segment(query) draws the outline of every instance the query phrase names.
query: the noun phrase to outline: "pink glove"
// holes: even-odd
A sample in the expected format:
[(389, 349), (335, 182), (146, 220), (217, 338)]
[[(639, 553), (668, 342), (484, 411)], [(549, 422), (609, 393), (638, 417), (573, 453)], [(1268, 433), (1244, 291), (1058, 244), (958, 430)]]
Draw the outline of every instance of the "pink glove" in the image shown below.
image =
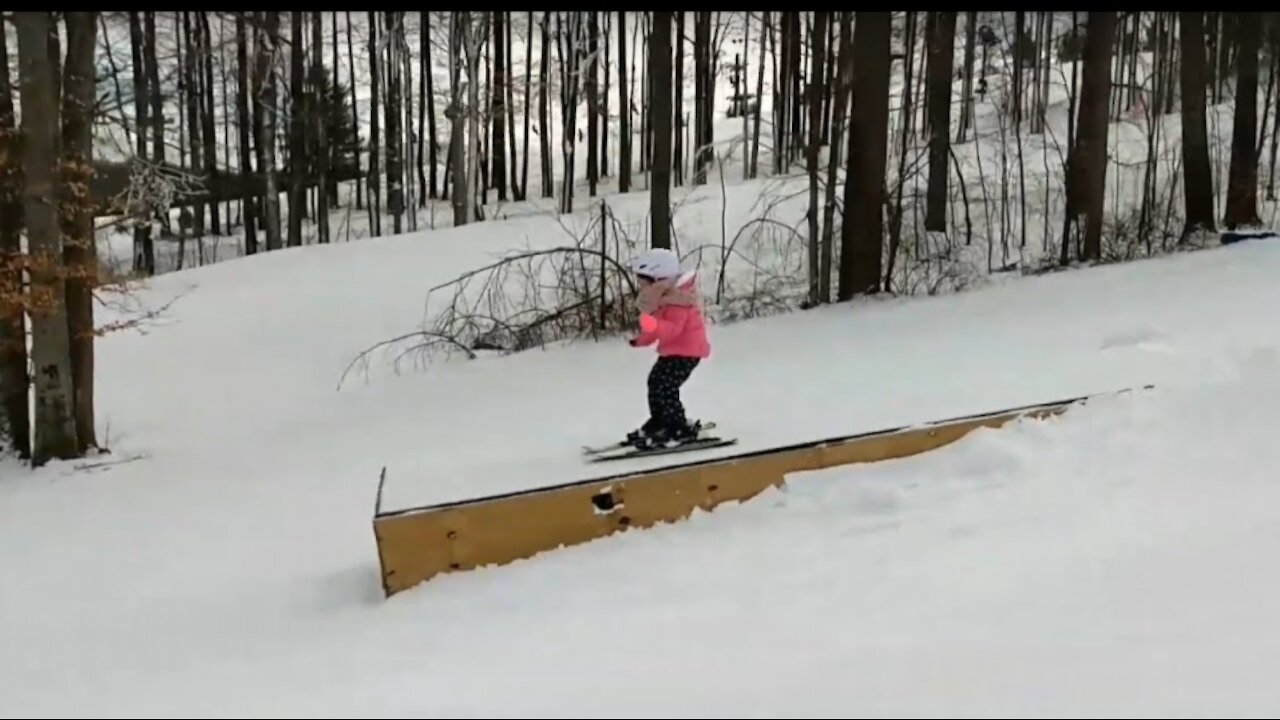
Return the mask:
[(645, 313), (640, 315), (639, 320), (639, 325), (642, 331), (646, 333), (652, 333), (658, 328), (658, 322), (651, 314)]

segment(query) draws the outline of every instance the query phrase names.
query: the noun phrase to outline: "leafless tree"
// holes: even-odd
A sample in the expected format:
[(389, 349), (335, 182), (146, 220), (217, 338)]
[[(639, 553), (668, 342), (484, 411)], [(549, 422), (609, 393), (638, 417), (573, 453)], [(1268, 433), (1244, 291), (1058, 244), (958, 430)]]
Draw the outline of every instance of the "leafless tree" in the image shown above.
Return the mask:
[(11, 448), (23, 459), (30, 458), (30, 424), (28, 394), (29, 386), (25, 307), (23, 300), (23, 255), (20, 232), (23, 221), (23, 193), (21, 148), (13, 103), (7, 35), (0, 19), (0, 449)]
[(651, 246), (657, 248), (671, 248), (669, 195), (672, 152), (672, 79), (671, 46), (672, 12), (654, 11), (648, 63), (648, 73), (652, 81), (652, 94), (649, 106), (649, 124), (654, 130), (654, 146), (653, 167), (651, 175), (651, 221), (652, 233)]
[(32, 461), (37, 467), (55, 459), (70, 459), (80, 455), (74, 412), (74, 394), (65, 274), (63, 270), (63, 237), (59, 221), (60, 113), (58, 98), (61, 90), (56, 63), (60, 58), (58, 30), (51, 11), (29, 11), (13, 15), (18, 42), (21, 114), (24, 216), (28, 242), (31, 303), (27, 311), (32, 315), (31, 344), (32, 379), (35, 392)]
[(1262, 23), (1253, 18), (1254, 13), (1237, 12), (1232, 14), (1235, 20), (1235, 33), (1238, 47), (1236, 59), (1237, 67), (1236, 90), (1230, 164), (1224, 223), (1228, 229), (1259, 224), (1257, 186), (1258, 155), (1256, 151), (1258, 63)]
[(94, 52), (97, 27), (97, 12), (65, 13), (67, 48), (62, 85), (60, 229), (64, 246), (65, 296), (75, 438), (78, 455), (98, 446), (94, 421), (94, 328), (93, 290), (97, 283), (98, 266), (89, 185), (93, 172), (93, 126), (96, 72)]
[(883, 217), (888, 123), (888, 105), (890, 58), (891, 14), (887, 12), (859, 12), (855, 22), (853, 43), (854, 61), (853, 93), (854, 101), (849, 133), (849, 155), (846, 175), (838, 301), (848, 301), (856, 295), (879, 292), (882, 272)]

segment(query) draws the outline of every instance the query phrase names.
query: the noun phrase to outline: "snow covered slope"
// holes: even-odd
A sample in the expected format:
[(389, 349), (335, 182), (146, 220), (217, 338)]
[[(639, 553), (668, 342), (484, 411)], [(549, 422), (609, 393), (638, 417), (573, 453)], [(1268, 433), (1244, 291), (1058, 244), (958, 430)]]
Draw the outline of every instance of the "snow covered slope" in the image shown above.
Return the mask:
[[(1228, 340), (1255, 332), (1256, 319), (1240, 308), (1265, 305), (1273, 293), (1270, 266), (1253, 260), (1260, 248), (1238, 254), (1226, 251), (1016, 281), (950, 297), (841, 306), (712, 328), (713, 357), (696, 371), (685, 392), (691, 414), (718, 420), (723, 433), (740, 437), (740, 445), (698, 454), (712, 457), (1160, 382), (1189, 368), (1184, 345), (1204, 332)], [(421, 387), (420, 398), (404, 397), (406, 422), (424, 432), (403, 448), (388, 447), (385, 510), (453, 501), (617, 473), (618, 466), (582, 466), (578, 445), (614, 439), (644, 418), (644, 379), (652, 354), (632, 350), (620, 341), (562, 352), (540, 353), (441, 371), (450, 379)], [(674, 462), (669, 456), (630, 463), (629, 468), (655, 467)], [(430, 407), (450, 408), (442, 417)], [(504, 370), (481, 369), (498, 362)]]
[(424, 372), (333, 389), (352, 353), (419, 320), (423, 290), (494, 248), (477, 225), (456, 267), (424, 236), (305, 248), (156, 278), (145, 299), (154, 304), (191, 289), (148, 334), (112, 334), (98, 348), (100, 432), (124, 463), (79, 472), (66, 462), (31, 471), (0, 463), (0, 715), (191, 716), (582, 716), (941, 714), (1271, 714), (1280, 698), (1272, 680), (1280, 662), (1274, 555), (1280, 548), (1280, 456), (1270, 420), (1280, 396), (1280, 325), (1274, 323), (1280, 244), (1263, 242), (1029, 279), (947, 298), (853, 304), (714, 328), (715, 355), (686, 393), (693, 413), (722, 421), (748, 448), (1156, 382), (1157, 390), (1098, 403), (1053, 421), (982, 433), (929, 456), (796, 478), (791, 488), (683, 524), (620, 536), (496, 569), (441, 578), (383, 602), (369, 521), (378, 468), (387, 464), (400, 503), (455, 499), (584, 476), (576, 445), (630, 428), (643, 413), (643, 378), (652, 356), (615, 341), (435, 366)]

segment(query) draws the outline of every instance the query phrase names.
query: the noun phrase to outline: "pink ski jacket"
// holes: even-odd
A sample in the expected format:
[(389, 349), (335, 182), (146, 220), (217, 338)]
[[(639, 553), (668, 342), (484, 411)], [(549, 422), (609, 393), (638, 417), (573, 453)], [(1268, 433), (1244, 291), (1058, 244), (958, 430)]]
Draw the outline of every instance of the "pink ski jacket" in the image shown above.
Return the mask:
[(659, 356), (691, 357), (703, 359), (710, 355), (710, 347), (700, 301), (696, 293), (695, 273), (690, 272), (676, 280), (658, 281), (640, 292), (640, 334), (630, 342), (633, 346), (642, 347), (656, 343)]

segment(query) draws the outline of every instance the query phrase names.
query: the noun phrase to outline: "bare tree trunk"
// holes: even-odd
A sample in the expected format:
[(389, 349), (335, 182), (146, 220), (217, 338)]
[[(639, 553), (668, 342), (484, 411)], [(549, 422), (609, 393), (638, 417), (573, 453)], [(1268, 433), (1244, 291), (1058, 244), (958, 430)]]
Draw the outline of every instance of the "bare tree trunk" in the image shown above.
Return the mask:
[(464, 127), (464, 120), (461, 97), (461, 14), (450, 13), (447, 51), (449, 99), (443, 114), (449, 125), (449, 140), (445, 157), (442, 197), (449, 198), (454, 226), (466, 224), (466, 217), (464, 199), (461, 195), (466, 173), (460, 170), (463, 153), (462, 147)]
[(797, 11), (783, 11), (780, 13), (779, 42), (780, 57), (774, 58), (778, 68), (775, 79), (777, 97), (775, 125), (775, 137), (776, 173), (790, 172), (794, 142), (791, 136), (791, 123), (792, 107), (796, 101), (791, 80), (795, 74), (792, 46), (795, 41), (792, 29), (795, 24), (799, 22)]
[(330, 150), (327, 132), (329, 113), (327, 93), (323, 92), (325, 85), (325, 72), (323, 62), (323, 24), (321, 11), (313, 11), (311, 16), (312, 42), (313, 49), (311, 75), (311, 83), (314, 106), (312, 113), (315, 144), (314, 162), (316, 167), (317, 208), (317, 242), (322, 243), (330, 243), (329, 210), (329, 168)]
[(711, 64), (711, 11), (697, 11), (695, 16), (694, 54), (695, 60), (695, 73), (698, 80), (699, 89), (696, 95), (695, 108), (695, 157), (694, 184), (705, 184), (708, 166), (713, 162), (714, 157), (712, 124), (715, 90)]
[(651, 248), (671, 248), (669, 195), (672, 158), (672, 65), (671, 51), (672, 13), (668, 11), (654, 11), (648, 61), (648, 74), (652, 81), (651, 100), (648, 106), (650, 118), (648, 125), (654, 129), (654, 153), (651, 177)]
[(148, 128), (148, 135), (151, 139), (151, 161), (162, 165), (166, 159), (164, 96), (159, 77), (159, 66), (156, 55), (156, 32), (155, 11), (146, 11), (144, 15), (144, 34), (143, 57), (148, 93), (146, 100), (150, 106), (150, 111), (147, 116)]
[(1215, 81), (1217, 62), (1217, 48), (1221, 43), (1220, 26), (1222, 12), (1206, 11), (1204, 15), (1206, 56), (1206, 82), (1209, 89), (1209, 97), (1214, 105), (1219, 101), (1217, 85)]
[(561, 20), (557, 20), (558, 38), (558, 48), (561, 65), (561, 115), (563, 123), (561, 145), (563, 163), (560, 213), (572, 213), (575, 186), (578, 102), (581, 83), (580, 71), (582, 56), (581, 45), (584, 36), (580, 11), (565, 12), (568, 28), (563, 30)]
[(523, 148), (521, 163), (521, 174), (519, 198), (523, 200), (527, 199), (530, 137), (531, 125), (531, 84), (532, 52), (534, 23), (532, 9), (527, 14), (526, 56), (524, 86), (524, 119)]
[[(1073, 238), (1078, 248), (1079, 233), (1070, 232), (1080, 211), (1081, 202), (1077, 197), (1078, 182), (1072, 177), (1075, 172), (1070, 155), (1077, 139), (1077, 112), (1079, 97), (1079, 88), (1080, 62), (1073, 62), (1068, 93), (1067, 132), (1068, 157), (1064, 164), (1064, 184), (1065, 188), (1063, 238), (1060, 249), (1060, 264), (1065, 266), (1069, 262)], [(1073, 10), (1070, 31), (1074, 39), (1079, 39), (1079, 11)]]
[(24, 204), (30, 262), (30, 290), (32, 301), (32, 358), (35, 399), (33, 465), (40, 466), (52, 459), (69, 459), (79, 456), (74, 410), (74, 395), (66, 291), (63, 275), (63, 244), (59, 221), (58, 175), (60, 114), (58, 104), (60, 82), (53, 65), (60, 53), (51, 50), (57, 47), (58, 33), (52, 13), (44, 11), (16, 12), (11, 19), (17, 31), (19, 62)]
[[(188, 76), (191, 51), (189, 44), (189, 32), (186, 11), (174, 11), (173, 16), (173, 31), (177, 80), (175, 98), (178, 105), (177, 117), (178, 123), (177, 142), (179, 155), (178, 164), (184, 171), (189, 170), (188, 159), (188, 141), (192, 136), (188, 128), (192, 123), (188, 121), (187, 107), (185, 101), (191, 90)], [(188, 231), (194, 229), (196, 203), (179, 208), (179, 228), (175, 270), (181, 270), (185, 267)], [(199, 175), (199, 169), (191, 170), (194, 175)], [(166, 237), (170, 234), (162, 231), (162, 237)], [(199, 217), (202, 229), (203, 214)]]
[(1048, 99), (1050, 91), (1050, 79), (1052, 75), (1053, 44), (1053, 25), (1054, 15), (1053, 11), (1046, 11), (1044, 21), (1045, 28), (1044, 33), (1044, 62), (1041, 77), (1041, 93), (1042, 101), (1040, 111), (1039, 132), (1043, 134), (1047, 121), (1047, 115)]
[[(209, 188), (217, 187), (218, 170), (217, 165), (217, 142), (214, 103), (213, 46), (207, 11), (198, 11), (196, 32), (201, 50), (199, 63), (196, 70), (201, 77), (200, 114), (202, 130), (204, 170)], [(209, 202), (210, 230), (214, 235), (222, 235), (222, 225), (217, 200), (215, 199)]]
[(1164, 12), (1156, 12), (1154, 18), (1152, 50), (1153, 56), (1153, 65), (1150, 75), (1152, 79), (1150, 103), (1144, 103), (1148, 120), (1148, 129), (1146, 135), (1147, 152), (1145, 162), (1139, 214), (1138, 237), (1144, 240), (1149, 252), (1151, 247), (1151, 232), (1153, 220), (1157, 175), (1157, 161), (1156, 150), (1159, 143), (1160, 126), (1159, 117), (1164, 100), (1165, 68), (1169, 62), (1167, 48), (1163, 40), (1166, 29)]
[[(673, 158), (672, 165), (673, 185), (680, 186), (684, 183), (685, 151), (682, 133), (684, 113), (683, 104), (685, 83), (684, 78), (684, 45), (685, 11), (676, 11), (673, 16), (674, 20), (673, 35), (674, 52), (673, 115)], [(701, 80), (695, 78), (695, 87), (700, 88)], [(695, 97), (700, 97), (701, 89), (695, 91)]]
[(585, 86), (588, 120), (587, 155), (587, 176), (589, 187), (589, 196), (596, 197), (599, 178), (598, 150), (599, 144), (599, 120), (598, 73), (600, 44), (598, 14), (596, 10), (587, 12), (588, 23), (587, 36), (587, 54), (588, 62)]
[(378, 50), (378, 25), (377, 10), (367, 12), (367, 24), (369, 35), (368, 53), (370, 77), (370, 136), (367, 187), (369, 202), (370, 231), (373, 236), (381, 236), (381, 191), (382, 185), (380, 155), (381, 154), (379, 106), (381, 65)]
[(842, 157), (842, 140), (849, 124), (849, 97), (853, 75), (852, 26), (853, 12), (841, 11), (838, 55), (838, 75), (835, 81), (835, 90), (832, 108), (831, 133), (825, 194), (825, 201), (820, 264), (819, 291), (819, 303), (829, 303), (831, 298), (831, 279), (833, 259), (833, 243), (836, 190), (839, 168)]
[[(147, 43), (143, 33), (141, 19), (137, 11), (130, 11), (129, 15), (133, 68), (133, 84), (137, 135), (135, 152), (138, 158), (144, 162), (148, 160), (147, 136), (149, 105), (149, 86), (144, 55)], [(133, 270), (149, 275), (155, 275), (154, 246), (151, 233), (151, 225), (148, 218), (148, 222), (137, 224), (134, 229)], [(161, 134), (162, 126), (157, 125), (156, 132)], [(149, 158), (153, 162), (161, 162), (160, 158)]]
[(479, 220), (477, 199), (479, 194), (481, 177), (480, 172), (481, 149), (480, 100), (480, 76), (479, 67), (481, 56), (481, 44), (488, 31), (487, 27), (488, 15), (483, 12), (479, 13), (481, 27), (473, 28), (474, 19), (468, 11), (465, 19), (464, 32), (464, 47), (466, 56), (468, 75), (467, 136), (468, 137), (465, 196), (468, 222)]
[(854, 70), (853, 87), (854, 103), (849, 136), (850, 150), (847, 168), (838, 300), (844, 302), (859, 294), (878, 292), (882, 272), (883, 210), (888, 123), (888, 103), (890, 60), (891, 16), (889, 12), (859, 12), (854, 29)]
[[(759, 60), (757, 70), (757, 81), (753, 114), (753, 128), (751, 142), (751, 153), (749, 178), (756, 178), (758, 174), (758, 164), (761, 112), (763, 96), (766, 41), (771, 33), (771, 11), (762, 11), (763, 18), (759, 43)], [(823, 302), (829, 302), (829, 294), (823, 297)]]
[[(920, 125), (922, 138), (927, 138), (929, 114), (928, 109), (928, 95), (923, 92), (926, 83), (919, 80), (920, 77), (927, 77), (928, 37), (932, 32), (934, 21), (933, 13), (925, 12), (925, 28), (923, 32), (919, 31), (919, 13), (911, 11), (904, 12), (905, 51), (900, 109), (901, 130), (897, 138), (888, 144), (889, 150), (898, 149), (900, 157), (899, 167), (905, 167), (906, 152), (909, 142), (914, 136), (915, 126), (916, 106), (922, 107), (923, 121)], [(918, 33), (926, 39), (917, 65), (916, 41)], [(892, 225), (890, 235), (893, 236)]]
[(302, 223), (305, 202), (306, 156), (304, 134), (305, 112), (304, 80), (305, 76), (303, 37), (303, 12), (297, 9), (290, 11), (291, 30), (290, 49), (290, 91), (289, 164), (290, 173), (288, 229), (287, 245), (291, 247), (302, 246)]
[(1219, 29), (1217, 49), (1216, 75), (1214, 80), (1215, 92), (1215, 103), (1221, 102), (1223, 88), (1227, 86), (1230, 75), (1233, 44), (1238, 43), (1239, 25), (1238, 21), (1239, 17), (1235, 12), (1224, 12), (1217, 13), (1219, 20)]
[(417, 131), (419, 140), (416, 150), (416, 165), (419, 188), (418, 207), (425, 207), (428, 197), (435, 199), (436, 193), (434, 182), (428, 183), (425, 164), (426, 158), (425, 153), (428, 145), (434, 146), (434, 127), (432, 134), (428, 135), (426, 129), (426, 117), (429, 100), (428, 85), (432, 71), (430, 48), (430, 26), (427, 11), (419, 11), (419, 54), (418, 59), (419, 95)]
[[(347, 44), (348, 74), (350, 99), (352, 112), (352, 123), (355, 146), (353, 157), (355, 168), (356, 203), (357, 209), (363, 208), (362, 179), (360, 157), (360, 128), (357, 97), (352, 32), (352, 21), (350, 11), (345, 12), (345, 25)], [(335, 66), (335, 79), (337, 70)]]
[[(1171, 88), (1175, 80), (1176, 66), (1180, 62), (1179, 47), (1180, 39), (1172, 29), (1166, 35), (1166, 43), (1170, 60), (1166, 76), (1166, 86)], [(1173, 114), (1178, 93), (1171, 90), (1166, 93), (1165, 105), (1163, 110), (1163, 114)], [(1169, 23), (1176, 23), (1177, 13), (1170, 11)]]
[(386, 87), (385, 104), (387, 208), (393, 219), (393, 233), (398, 234), (403, 231), (403, 215), (405, 211), (405, 175), (402, 151), (403, 140), (402, 131), (402, 75), (403, 63), (398, 61), (405, 45), (403, 27), (403, 11), (388, 11), (383, 14), (388, 61), (384, 68)]
[(401, 153), (399, 153), (402, 182), (402, 212), (408, 215), (408, 230), (415, 233), (418, 229), (418, 214), (416, 210), (417, 195), (423, 193), (422, 186), (411, 172), (412, 162), (412, 155), (416, 147), (421, 147), (421, 134), (414, 131), (413, 55), (407, 40), (406, 13), (398, 12), (398, 30), (394, 47), (397, 60), (397, 68), (400, 75), (402, 107), (400, 142)]
[(630, 191), (632, 150), (631, 109), (628, 100), (627, 68), (628, 56), (626, 41), (626, 11), (620, 10), (618, 14), (618, 85), (620, 97), (619, 124), (619, 171), (618, 184), (619, 192), (624, 193)]
[(1259, 224), (1257, 193), (1257, 154), (1255, 146), (1257, 134), (1257, 100), (1258, 68), (1261, 22), (1253, 18), (1253, 13), (1234, 13), (1235, 34), (1238, 43), (1236, 92), (1231, 153), (1224, 222), (1228, 229)]
[(820, 222), (818, 206), (819, 194), (819, 154), (822, 130), (823, 96), (821, 89), (825, 84), (824, 79), (826, 30), (830, 11), (815, 11), (813, 28), (810, 37), (810, 42), (813, 48), (811, 55), (811, 71), (808, 88), (809, 110), (810, 116), (808, 146), (806, 156), (807, 171), (809, 176), (808, 247), (809, 304), (813, 306), (820, 302)]
[(27, 367), (26, 321), (23, 301), (22, 252), (20, 231), (23, 224), (22, 191), (23, 187), (20, 148), (15, 120), (6, 32), (0, 32), (0, 452), (9, 446), (22, 459), (30, 458), (29, 377)]
[(1205, 98), (1207, 83), (1205, 68), (1205, 42), (1203, 22), (1204, 13), (1199, 11), (1179, 12), (1182, 59), (1180, 78), (1182, 125), (1182, 140), (1185, 215), (1186, 219), (1182, 234), (1183, 242), (1194, 232), (1215, 230), (1211, 168), (1208, 149)]
[[(1277, 150), (1280, 145), (1280, 107), (1275, 107), (1273, 115), (1272, 128), (1270, 140), (1267, 191), (1267, 199), (1274, 202), (1277, 198), (1275, 181), (1277, 168)], [(1272, 58), (1271, 72), (1273, 76), (1280, 75), (1280, 17), (1273, 13), (1273, 21), (1271, 26), (1270, 43)]]
[[(820, 90), (823, 96), (822, 119), (821, 140), (823, 145), (829, 145), (831, 140), (832, 103), (834, 99), (832, 83), (828, 81)], [(836, 23), (832, 20), (828, 25), (826, 44), (828, 50), (824, 71), (826, 79), (834, 79), (836, 72), (836, 38), (835, 31)], [(749, 32), (744, 32), (744, 49), (749, 43)], [(744, 53), (743, 63), (746, 63), (748, 54)], [(747, 21), (749, 25), (749, 16)]]
[(956, 142), (961, 143), (966, 141), (973, 116), (973, 103), (974, 87), (973, 83), (975, 54), (977, 38), (976, 33), (977, 26), (976, 11), (967, 11), (966, 16), (966, 31), (963, 76), (961, 95), (961, 108)]
[(97, 259), (89, 185), (93, 172), (92, 132), (96, 77), (95, 50), (97, 12), (66, 12), (67, 53), (64, 67), (62, 109), (62, 197), (61, 228), (64, 239), (64, 260), (68, 273), (65, 285), (75, 437), (81, 454), (97, 446), (94, 403), (94, 320), (92, 292), (97, 283)]
[[(189, 150), (191, 158), (190, 169), (194, 175), (201, 175), (204, 167), (203, 154), (204, 146), (200, 119), (199, 56), (203, 53), (198, 47), (198, 42), (191, 21), (192, 11), (182, 11), (182, 34), (185, 53), (181, 63), (183, 83), (182, 94), (185, 110), (187, 136), (184, 141)], [(197, 199), (191, 206), (192, 217), (192, 230), (199, 243), (205, 232), (205, 202)]]
[[(449, 129), (449, 141), (444, 153), (445, 157), (441, 190), (441, 198), (448, 198), (453, 208), (457, 199), (454, 194), (452, 181), (454, 174), (455, 163), (454, 159), (456, 140), (455, 132), (457, 128), (455, 109), (459, 108), (456, 93), (459, 73), (456, 59), (450, 55), (446, 55), (448, 62), (450, 97), (444, 111), (444, 116)], [(451, 29), (447, 50), (451, 53), (454, 47), (453, 33)], [(456, 19), (451, 19), (449, 23), (450, 28), (456, 27)], [(455, 225), (459, 221), (455, 213)]]
[(125, 133), (126, 146), (133, 146), (135, 142), (133, 133), (134, 129), (124, 112), (124, 89), (120, 79), (121, 72), (112, 45), (112, 38), (104, 16), (99, 13), (99, 32), (102, 37), (103, 50), (106, 57), (113, 89), (120, 102), (116, 109), (117, 113), (115, 118)]
[[(218, 62), (221, 92), (222, 132), (221, 138), (222, 144), (222, 166), (231, 173), (231, 152), (230, 148), (231, 128), (230, 83), (227, 72), (226, 47), (228, 43), (226, 29), (226, 14), (219, 14), (218, 19), (219, 34), (218, 53)], [(226, 222), (226, 232), (231, 233), (236, 225), (232, 215), (233, 199), (230, 193), (225, 193), (224, 198), (224, 211)]]
[(466, 194), (467, 180), (465, 158), (465, 112), (462, 105), (461, 62), (463, 34), (469, 31), (470, 21), (464, 13), (455, 12), (451, 15), (449, 56), (450, 78), (450, 104), (444, 114), (451, 124), (448, 162), (446, 166), (447, 182), (450, 187), (450, 195), (453, 212), (453, 225), (458, 226), (466, 224), (470, 217)]
[(506, 121), (509, 160), (508, 164), (509, 172), (510, 191), (513, 199), (520, 200), (524, 199), (519, 190), (517, 168), (518, 160), (516, 138), (515, 103), (514, 94), (515, 77), (513, 67), (513, 49), (511, 15), (510, 10), (504, 11), (505, 21), (504, 41), (506, 48), (506, 64), (505, 107), (507, 116)]
[(936, 12), (931, 27), (932, 31), (926, 39), (929, 54), (927, 82), (930, 142), (929, 147), (929, 165), (925, 225), (929, 232), (946, 232), (946, 210), (950, 146), (951, 84), (957, 12)]
[(1129, 80), (1126, 84), (1127, 96), (1124, 106), (1126, 111), (1131, 110), (1136, 103), (1138, 87), (1137, 74), (1138, 56), (1141, 45), (1140, 38), (1142, 23), (1142, 11), (1132, 11), (1130, 17), (1133, 26), (1129, 48)]
[(1082, 210), (1087, 215), (1081, 257), (1085, 261), (1101, 259), (1101, 238), (1107, 159), (1108, 114), (1111, 79), (1111, 58), (1116, 25), (1116, 12), (1090, 12), (1087, 21), (1079, 110), (1079, 126), (1076, 138), (1069, 151), (1067, 181), (1070, 185), (1068, 207), (1073, 209), (1076, 218)]
[(771, 47), (773, 72), (772, 81), (773, 101), (772, 105), (773, 149), (773, 172), (780, 175), (786, 168), (786, 154), (785, 149), (788, 143), (785, 122), (788, 93), (788, 84), (784, 81), (788, 73), (787, 63), (790, 57), (788, 49), (789, 37), (788, 29), (791, 21), (791, 13), (787, 11), (779, 11), (779, 31), (776, 39), (771, 31), (769, 37)]
[[(331, 123), (336, 120), (336, 113), (341, 107), (341, 101), (338, 90), (340, 61), (339, 54), (338, 14), (336, 10), (330, 10), (330, 20), (332, 27), (331, 60), (332, 72), (330, 76), (331, 94), (325, 101), (326, 105), (333, 103), (334, 107), (329, 111), (335, 114), (331, 116), (327, 115), (321, 120), (328, 128), (332, 129)], [(330, 173), (327, 177), (327, 189), (330, 207), (335, 208), (340, 207), (339, 186), (335, 169), (340, 167), (343, 151), (338, 138), (330, 138), (327, 163)]]
[(279, 192), (276, 159), (276, 120), (278, 109), (275, 73), (271, 71), (270, 60), (274, 56), (279, 46), (279, 12), (266, 10), (260, 41), (257, 46), (257, 74), (262, 85), (261, 93), (255, 94), (254, 101), (260, 117), (257, 142), (259, 169), (264, 178), (263, 218), (268, 252), (281, 249)]
[(428, 162), (429, 169), (428, 178), (430, 198), (439, 198), (437, 186), (438, 140), (434, 102), (432, 47), (430, 38), (429, 13), (423, 10), (423, 35), (426, 39), (423, 51), (424, 55), (426, 84), (425, 99), (427, 108)]
[[(1267, 136), (1267, 124), (1276, 106), (1275, 92), (1278, 78), (1275, 71), (1280, 59), (1272, 50), (1269, 59), (1271, 63), (1267, 73), (1267, 81), (1262, 106), (1263, 110), (1258, 125), (1258, 137), (1255, 147), (1256, 157), (1255, 162), (1260, 162), (1262, 152)], [(1260, 30), (1260, 52), (1264, 44), (1270, 45), (1270, 49), (1274, 50), (1276, 29), (1280, 21), (1280, 13), (1272, 12), (1266, 15)]]
[(491, 89), (492, 106), (491, 121), (492, 136), (491, 145), (492, 160), (491, 165), (491, 183), (496, 188), (499, 201), (507, 201), (506, 150), (505, 123), (507, 118), (505, 87), (507, 83), (506, 74), (506, 46), (504, 41), (505, 11), (491, 11), (492, 21), (492, 39), (494, 54)]
[[(149, 160), (160, 165), (164, 164), (166, 159), (164, 95), (159, 75), (159, 68), (156, 56), (156, 32), (155, 11), (146, 11), (144, 15), (144, 36), (143, 57), (147, 82), (147, 101), (151, 104), (148, 119), (152, 150)], [(152, 238), (148, 227), (145, 243), (150, 265), (154, 270), (154, 252)], [(171, 234), (168, 213), (164, 213), (160, 216), (162, 236)]]
[(554, 183), (552, 167), (551, 132), (547, 81), (550, 56), (550, 25), (551, 11), (544, 11), (541, 27), (541, 48), (539, 82), (539, 129), (542, 197), (554, 198)]
[(601, 123), (599, 160), (600, 164), (600, 177), (607, 177), (609, 173), (608, 168), (608, 148), (610, 105), (609, 98), (611, 89), (609, 68), (611, 60), (611, 51), (610, 32), (611, 24), (610, 15), (607, 11), (603, 14), (599, 37), (601, 41), (603, 58), (600, 68), (603, 86), (600, 98), (601, 108)]
[(804, 122), (803, 73), (803, 46), (801, 29), (803, 20), (798, 12), (793, 14), (793, 22), (790, 27), (790, 50), (791, 54), (789, 83), (791, 100), (789, 104), (789, 142), (787, 147), (788, 165), (797, 161), (804, 145), (803, 126)]
[[(639, 28), (641, 40), (638, 56), (642, 59), (639, 79), (640, 107), (640, 126), (639, 130), (641, 147), (639, 162), (639, 169), (642, 174), (650, 172), (652, 153), (651, 145), (652, 137), (651, 115), (647, 110), (650, 102), (651, 92), (649, 77), (648, 48), (651, 25), (650, 12), (644, 11)], [(677, 134), (681, 126), (680, 118), (675, 118), (674, 128)], [(651, 180), (646, 176), (646, 190)]]
[(1011, 114), (1011, 121), (1014, 125), (1021, 123), (1023, 115), (1023, 88), (1024, 84), (1023, 39), (1025, 31), (1025, 11), (1015, 11), (1015, 23), (1013, 49), (1013, 84)]
[(242, 195), (245, 235), (245, 251), (248, 256), (258, 252), (257, 223), (258, 212), (253, 189), (255, 183), (247, 182), (253, 171), (250, 155), (251, 151), (250, 135), (248, 61), (245, 13), (237, 12), (236, 19), (237, 85), (236, 92), (240, 173), (245, 180), (242, 184)]
[(933, 13), (925, 13), (925, 27), (923, 34), (926, 38), (917, 71), (916, 60), (916, 37), (919, 24), (919, 13), (908, 11), (905, 18), (906, 52), (900, 115), (901, 130), (892, 144), (886, 136), (886, 146), (897, 150), (897, 166), (898, 170), (892, 192), (893, 198), (889, 207), (887, 264), (884, 271), (883, 288), (887, 293), (892, 291), (892, 277), (901, 242), (903, 215), (903, 198), (908, 162), (908, 151), (914, 132), (915, 103), (919, 102), (924, 105), (924, 121), (920, 124), (922, 129), (927, 128), (928, 112), (927, 95), (916, 96), (912, 88), (923, 88), (925, 83), (915, 80), (918, 74), (927, 74), (928, 70), (925, 66), (927, 61), (928, 36), (935, 34), (935, 18)]
[(1039, 12), (1035, 20), (1033, 41), (1037, 50), (1032, 70), (1032, 84), (1031, 115), (1029, 129), (1033, 135), (1043, 132), (1046, 97), (1043, 82), (1047, 63), (1043, 62), (1045, 48), (1052, 44), (1047, 38), (1052, 38), (1046, 31), (1046, 24), (1051, 18), (1052, 12)]
[[(483, 107), (479, 110), (480, 136), (478, 191), (480, 198), (479, 203), (481, 207), (488, 204), (488, 194), (491, 186), (489, 173), (490, 161), (490, 125), (492, 113), (492, 41), (486, 29), (484, 38), (480, 42), (480, 51), (485, 70), (483, 84), (478, 78), (476, 84), (480, 84)], [(487, 29), (491, 13), (485, 12), (484, 16)]]

